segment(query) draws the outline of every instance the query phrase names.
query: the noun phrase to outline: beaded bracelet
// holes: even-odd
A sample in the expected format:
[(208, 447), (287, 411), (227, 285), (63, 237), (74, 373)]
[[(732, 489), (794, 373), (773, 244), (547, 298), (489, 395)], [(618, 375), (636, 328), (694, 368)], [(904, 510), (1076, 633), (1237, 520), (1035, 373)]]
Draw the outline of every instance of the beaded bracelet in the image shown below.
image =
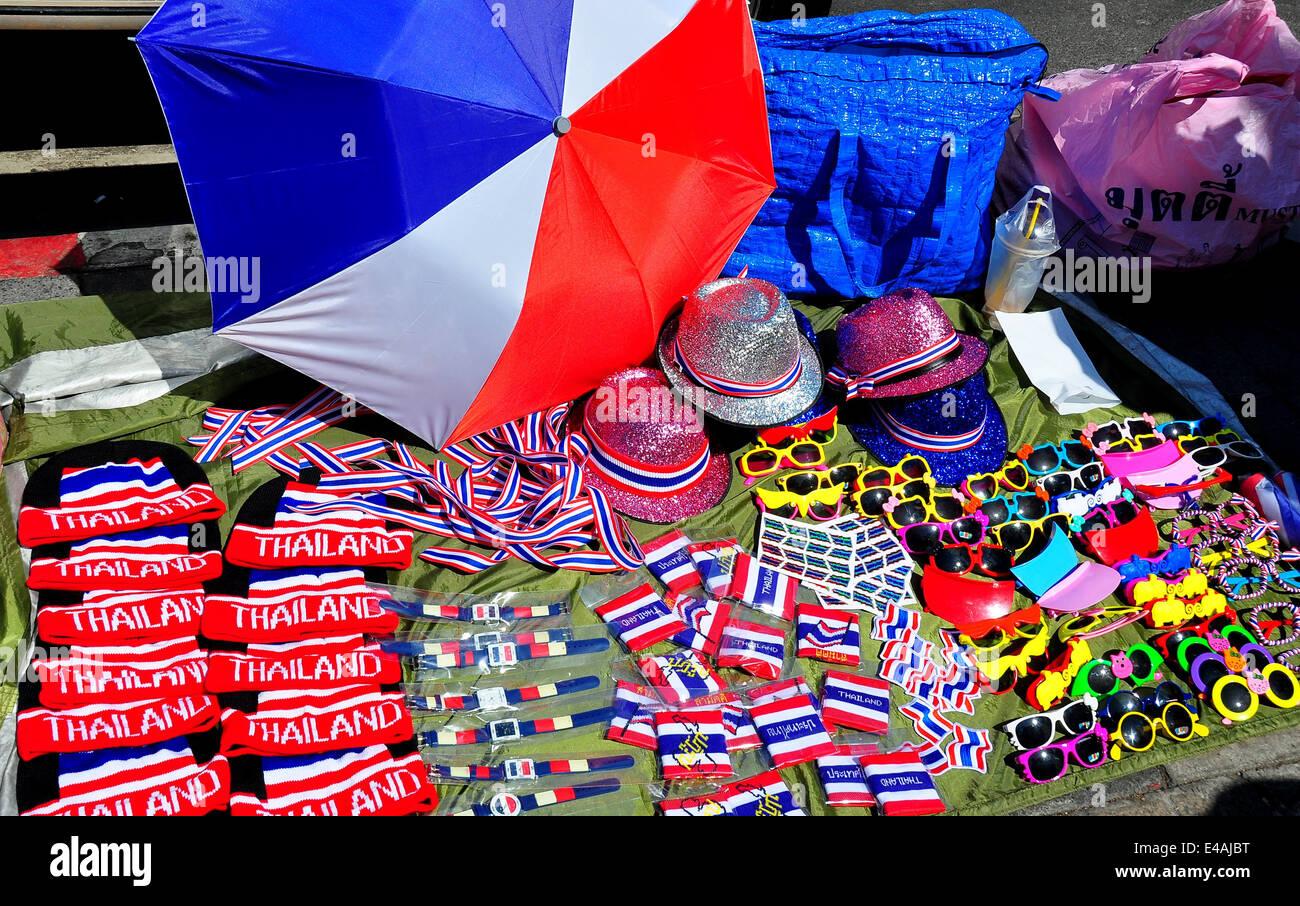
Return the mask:
[[(1263, 645), (1270, 648), (1281, 647), (1300, 639), (1300, 626), (1297, 619), (1300, 614), (1300, 605), (1294, 602), (1287, 601), (1260, 604), (1253, 607), (1246, 617), (1246, 623)], [(1269, 611), (1286, 611), (1290, 616), (1274, 622), (1278, 628), (1289, 627), (1289, 633), (1277, 639), (1269, 639), (1268, 629), (1262, 628), (1261, 614)]]

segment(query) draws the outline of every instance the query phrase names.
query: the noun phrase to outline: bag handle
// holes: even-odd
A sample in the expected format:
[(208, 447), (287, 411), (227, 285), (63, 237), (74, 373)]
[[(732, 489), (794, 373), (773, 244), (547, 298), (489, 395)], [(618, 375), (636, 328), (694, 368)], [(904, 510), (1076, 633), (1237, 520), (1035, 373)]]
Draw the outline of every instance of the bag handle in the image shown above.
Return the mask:
[[(839, 131), (835, 169), (831, 176), (829, 202), (832, 224), (838, 239), (848, 271), (858, 295), (877, 297), (891, 290), (898, 282), (922, 271), (934, 262), (949, 239), (956, 214), (955, 208), (959, 199), (968, 154), (965, 139), (953, 135), (952, 154), (948, 156), (943, 196), (932, 212), (929, 234), (938, 220), (939, 233), (937, 237), (922, 235), (913, 238), (908, 255), (898, 273), (889, 279), (881, 279), (878, 249), (874, 255), (860, 255), (859, 248), (865, 246), (869, 254), (871, 247), (854, 239), (848, 218), (847, 185), (850, 177), (858, 173), (858, 134)], [(875, 257), (874, 272), (870, 278), (863, 275), (871, 257)]]
[(1140, 494), (1153, 497), (1160, 497), (1201, 491), (1230, 481), (1233, 475), (1221, 467), (1210, 478), (1193, 483), (1182, 485), (1134, 485), (1133, 490)]

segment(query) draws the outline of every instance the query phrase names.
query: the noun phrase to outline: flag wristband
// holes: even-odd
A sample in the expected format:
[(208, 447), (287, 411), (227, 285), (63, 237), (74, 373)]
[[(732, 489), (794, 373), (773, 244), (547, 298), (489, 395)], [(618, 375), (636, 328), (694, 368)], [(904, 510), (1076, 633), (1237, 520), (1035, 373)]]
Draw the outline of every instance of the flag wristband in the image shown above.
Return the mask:
[(637, 762), (633, 755), (581, 759), (555, 760), (537, 760), (526, 758), (512, 758), (495, 765), (451, 765), (429, 764), (428, 768), (430, 780), (489, 781), (505, 781), (528, 780), (547, 776), (606, 772), (632, 769)]
[(573, 634), (571, 628), (519, 633), (508, 633), (492, 632), (478, 633), (466, 639), (387, 639), (380, 642), (381, 648), (388, 653), (407, 658), (415, 658), (431, 655), (455, 654), (468, 650), (482, 650), (492, 645), (513, 644), (520, 646), (573, 641)]
[(416, 737), (419, 744), (426, 747), (454, 746), (488, 743), (496, 744), (513, 741), (527, 737), (606, 723), (615, 716), (616, 708), (607, 707), (553, 718), (542, 718), (522, 721), (514, 718), (495, 720), (482, 727), (472, 730), (440, 730), (417, 733)]
[(469, 808), (453, 812), (452, 816), (514, 816), (526, 811), (531, 811), (559, 804), (616, 792), (622, 787), (616, 779), (609, 778), (582, 785), (519, 795), (506, 792), (496, 793), (488, 803), (476, 804)]
[(507, 689), (500, 687), (485, 688), (463, 695), (408, 696), (408, 701), (413, 708), (429, 712), (494, 710), (507, 706), (557, 697), (598, 688), (601, 681), (598, 676), (587, 675), (548, 684)]

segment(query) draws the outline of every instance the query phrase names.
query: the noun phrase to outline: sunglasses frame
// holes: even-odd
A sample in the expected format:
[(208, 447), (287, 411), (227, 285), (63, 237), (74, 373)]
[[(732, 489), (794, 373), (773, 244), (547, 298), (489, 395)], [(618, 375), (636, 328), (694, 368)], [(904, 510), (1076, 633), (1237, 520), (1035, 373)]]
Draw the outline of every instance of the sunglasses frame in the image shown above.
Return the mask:
[[(1141, 711), (1131, 711), (1124, 714), (1116, 721), (1115, 731), (1110, 737), (1111, 744), (1110, 760), (1119, 761), (1123, 750), (1138, 753), (1148, 751), (1154, 747), (1156, 740), (1161, 732), (1176, 743), (1189, 741), (1197, 737), (1209, 736), (1209, 729), (1201, 723), (1199, 715), (1184, 702), (1170, 701), (1161, 711), (1159, 716), (1153, 717)], [(1148, 745), (1141, 747), (1134, 746), (1125, 739), (1123, 729), (1125, 722), (1145, 721), (1150, 728), (1150, 735)], [(1172, 709), (1179, 709), (1186, 714), (1190, 722), (1188, 733), (1185, 737), (1177, 736), (1170, 727), (1169, 716)]]
[[(998, 729), (1007, 734), (1013, 748), (1019, 751), (1033, 751), (1058, 740), (1057, 731), (1058, 726), (1068, 730), (1061, 738), (1070, 738), (1088, 733), (1099, 721), (1099, 700), (1091, 694), (1086, 694), (1080, 698), (1043, 712), (1019, 717), (1000, 725)], [(1052, 735), (1046, 743), (1030, 748), (1021, 744), (1017, 738), (1015, 730), (1022, 722), (1048, 718), (1052, 723)], [(1092, 725), (1078, 733), (1071, 733), (1060, 720), (1060, 716), (1066, 711), (1081, 703), (1091, 711)]]
[[(1144, 642), (1138, 642), (1126, 649), (1118, 649), (1090, 661), (1081, 668), (1075, 678), (1070, 691), (1071, 696), (1089, 693), (1100, 696), (1112, 696), (1122, 689), (1125, 680), (1137, 688), (1154, 681), (1163, 680), (1163, 674), (1160, 669), (1164, 664), (1164, 658), (1156, 648)], [(1133, 653), (1140, 651), (1147, 657), (1151, 669), (1143, 678), (1131, 673), (1122, 677), (1115, 672), (1115, 658), (1121, 655), (1131, 662)], [(1088, 675), (1095, 665), (1110, 667), (1113, 680), (1113, 686), (1107, 690), (1096, 690), (1090, 684)]]
[[(1099, 722), (1087, 732), (1074, 737), (1045, 745), (1033, 750), (1017, 754), (1016, 760), (1028, 782), (1041, 784), (1054, 782), (1064, 776), (1069, 770), (1071, 756), (1077, 765), (1085, 769), (1094, 769), (1108, 762), (1109, 733)], [(1054, 749), (1062, 751), (1064, 755), (1061, 771), (1055, 776), (1046, 780), (1036, 779), (1029, 770), (1029, 762), (1035, 754), (1047, 749)], [(1088, 764), (1077, 754), (1077, 745), (1092, 736), (1100, 736), (1100, 758), (1095, 764)]]

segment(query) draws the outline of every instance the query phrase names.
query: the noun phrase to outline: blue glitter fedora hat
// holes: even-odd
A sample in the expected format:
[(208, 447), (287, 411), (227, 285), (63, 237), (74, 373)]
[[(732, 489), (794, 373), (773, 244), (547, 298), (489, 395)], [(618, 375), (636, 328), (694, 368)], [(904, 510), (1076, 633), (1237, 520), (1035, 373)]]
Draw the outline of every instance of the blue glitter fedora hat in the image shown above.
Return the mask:
[(946, 486), (956, 486), (970, 474), (995, 470), (1005, 462), (1007, 451), (1007, 431), (1000, 411), (989, 393), (982, 373), (977, 373), (955, 384), (921, 396), (873, 403), (868, 406), (869, 417), (864, 423), (847, 425), (853, 436), (884, 464), (895, 465), (908, 455), (922, 455), (930, 464), (935, 481)]

